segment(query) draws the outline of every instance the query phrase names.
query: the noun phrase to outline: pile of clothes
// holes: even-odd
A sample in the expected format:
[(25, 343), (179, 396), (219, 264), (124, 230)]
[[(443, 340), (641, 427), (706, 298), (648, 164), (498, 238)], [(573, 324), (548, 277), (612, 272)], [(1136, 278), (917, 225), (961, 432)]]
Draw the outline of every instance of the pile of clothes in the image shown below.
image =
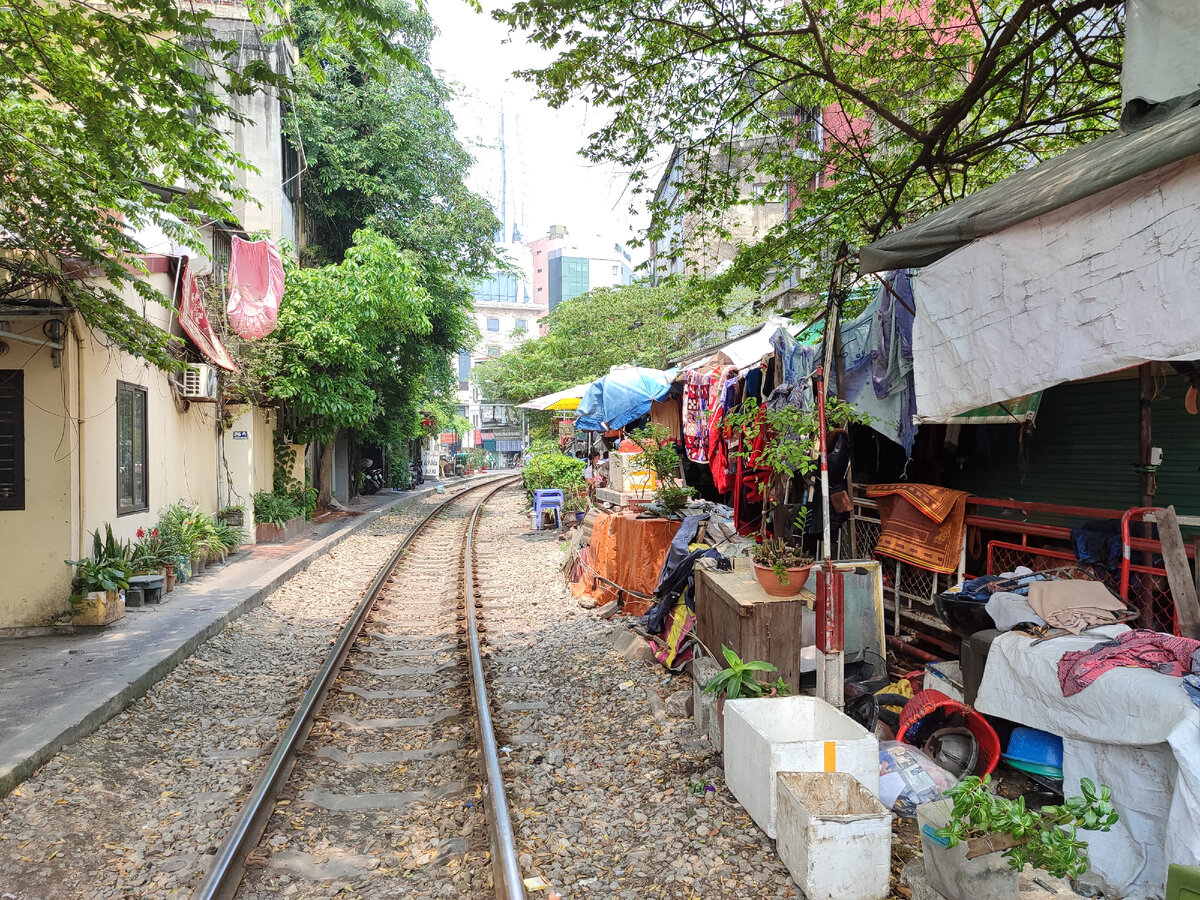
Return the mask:
[(1065, 579), (1048, 572), (1034, 572), (1026, 567), (1019, 567), (1013, 571), (997, 575), (986, 575), (964, 581), (951, 592), (956, 599), (975, 601), (983, 604), (998, 630), (1007, 631), (1025, 625), (1077, 634), (1094, 627), (1120, 621), (1126, 610), (1126, 605), (1100, 582), (1076, 579)]

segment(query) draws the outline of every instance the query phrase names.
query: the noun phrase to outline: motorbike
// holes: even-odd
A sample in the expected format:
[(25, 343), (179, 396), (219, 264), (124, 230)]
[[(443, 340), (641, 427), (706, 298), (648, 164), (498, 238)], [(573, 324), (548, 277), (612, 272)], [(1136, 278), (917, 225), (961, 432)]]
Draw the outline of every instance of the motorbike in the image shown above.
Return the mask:
[(363, 481), (362, 494), (373, 494), (383, 489), (385, 485), (384, 473), (382, 467), (374, 467), (373, 460), (369, 459), (364, 459), (362, 463)]
[(411, 484), (414, 488), (424, 483), (425, 480), (421, 463), (419, 460), (413, 459), (410, 464), (410, 472)]

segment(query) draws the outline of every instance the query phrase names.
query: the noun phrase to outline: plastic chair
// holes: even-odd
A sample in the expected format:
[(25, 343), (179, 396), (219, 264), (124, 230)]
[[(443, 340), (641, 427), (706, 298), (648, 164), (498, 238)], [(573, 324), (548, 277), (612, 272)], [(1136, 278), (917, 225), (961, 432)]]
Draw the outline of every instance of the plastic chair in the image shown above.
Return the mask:
[(561, 510), (564, 500), (563, 490), (555, 489), (534, 490), (533, 510), (534, 528), (539, 531), (543, 528), (543, 512), (553, 511), (557, 528), (561, 529)]

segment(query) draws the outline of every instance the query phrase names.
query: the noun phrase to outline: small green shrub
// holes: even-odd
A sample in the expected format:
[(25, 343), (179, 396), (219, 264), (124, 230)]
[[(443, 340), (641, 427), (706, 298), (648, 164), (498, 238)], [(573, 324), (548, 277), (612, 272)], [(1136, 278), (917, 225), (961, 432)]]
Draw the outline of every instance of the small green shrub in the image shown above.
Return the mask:
[(525, 465), (522, 474), (528, 499), (532, 501), (534, 490), (561, 489), (566, 493), (578, 491), (584, 484), (582, 474), (585, 467), (584, 461), (555, 451), (547, 453), (535, 453)]
[(282, 527), (290, 520), (302, 515), (302, 507), (290, 495), (272, 492), (260, 491), (253, 495), (254, 518), (256, 524), (268, 524)]

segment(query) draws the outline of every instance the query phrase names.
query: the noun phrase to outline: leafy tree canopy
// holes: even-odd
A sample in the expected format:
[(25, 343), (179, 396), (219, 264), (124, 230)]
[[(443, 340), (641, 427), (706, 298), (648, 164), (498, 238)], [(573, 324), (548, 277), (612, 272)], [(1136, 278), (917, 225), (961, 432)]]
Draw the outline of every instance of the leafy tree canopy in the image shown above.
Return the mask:
[(472, 376), (478, 380), (486, 397), (518, 403), (602, 377), (614, 365), (633, 364), (662, 369), (673, 358), (727, 338), (730, 327), (758, 321), (749, 311), (752, 294), (743, 289), (723, 298), (699, 297), (683, 285), (673, 283), (655, 287), (640, 283), (634, 285), (600, 288), (561, 303), (545, 318), (547, 333), (473, 369)]
[[(855, 246), (1020, 169), (1111, 130), (1118, 116), (1122, 4), (1111, 0), (741, 0), (722, 4), (702, 0), (517, 0), (509, 11), (495, 14), (558, 55), (547, 66), (524, 73), (553, 105), (578, 97), (612, 111), (609, 123), (589, 136), (584, 155), (628, 165), (640, 190), (656, 186), (652, 164), (664, 146), (683, 147), (686, 161), (671, 178), (681, 197), (675, 213), (687, 219), (691, 241), (729, 235), (731, 213), (751, 181), (792, 206), (792, 214), (755, 246), (743, 248), (734, 267), (713, 282), (719, 290), (736, 281), (759, 287), (795, 269), (815, 288), (823, 278), (814, 264), (842, 239)], [(651, 240), (670, 235), (666, 206), (652, 203)]]
[(419, 407), (427, 395), (452, 393), (450, 354), (475, 338), (463, 304), (427, 292), (412, 254), (378, 232), (358, 231), (341, 264), (305, 269), (287, 260), (288, 298), (280, 307), (277, 329), (271, 336), (243, 347), (247, 381), (265, 386), (269, 398), (283, 403), (294, 441), (331, 440), (340, 429), (352, 429), (368, 435), (411, 437), (419, 432)]
[[(485, 275), (494, 264), (492, 242), (497, 223), (489, 204), (466, 187), (463, 179), (472, 159), (454, 135), (454, 122), (447, 108), (448, 88), (430, 69), (427, 50), (435, 30), (427, 12), (388, 0), (404, 23), (399, 36), (410, 57), (405, 64), (389, 59), (372, 60), (369, 71), (347, 54), (327, 64), (318, 78), (306, 77), (294, 98), (295, 118), (288, 123), (294, 135), (303, 145), (308, 166), (304, 181), (306, 212), (314, 228), (314, 245), (305, 250), (315, 260), (340, 261), (357, 230), (366, 227), (388, 236), (404, 249), (417, 253), (430, 290), (457, 288)], [(328, 29), (327, 14), (311, 0), (305, 0), (297, 9), (301, 47)]]
[[(169, 338), (125, 304), (121, 293), (130, 284), (147, 302), (164, 300), (138, 276), (140, 247), (134, 231), (151, 225), (200, 250), (194, 225), (235, 218), (234, 207), (252, 200), (234, 178), (245, 162), (231, 147), (223, 130), (241, 120), (233, 99), (271, 85), (285, 88), (290, 77), (258, 55), (239, 56), (239, 39), (214, 36), (203, 8), (171, 0), (115, 0), (97, 5), (71, 0), (13, 0), (0, 7), (0, 303), (64, 301), (121, 348), (168, 369), (179, 365), (168, 349)], [(395, 11), (370, 0), (310, 0), (325, 15), (325, 26), (307, 41), (304, 59), (315, 72), (330, 54), (360, 60), (409, 60), (412, 52), (388, 38), (399, 24)], [(268, 44), (295, 33), (282, 0), (246, 0), (246, 32)]]

